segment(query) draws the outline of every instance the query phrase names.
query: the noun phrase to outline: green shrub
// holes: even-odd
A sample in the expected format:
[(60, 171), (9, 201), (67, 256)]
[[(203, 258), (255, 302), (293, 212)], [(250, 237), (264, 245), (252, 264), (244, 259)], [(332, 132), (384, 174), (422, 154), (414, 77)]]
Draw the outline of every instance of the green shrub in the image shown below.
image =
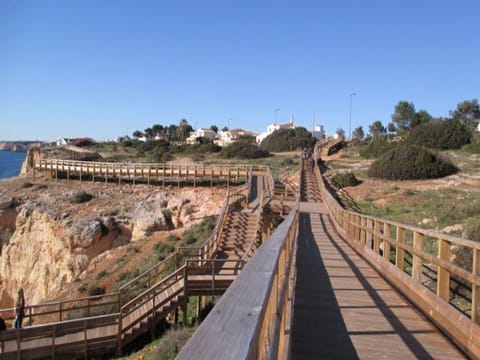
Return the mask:
[(166, 238), (167, 241), (172, 242), (178, 241), (180, 239), (175, 235), (173, 234), (169, 234)]
[(359, 151), (360, 156), (367, 158), (377, 158), (384, 154), (396, 146), (396, 144), (389, 141), (387, 136), (380, 136), (371, 139), (366, 146), (361, 147)]
[(175, 359), (177, 355), (193, 334), (193, 329), (185, 327), (180, 327), (168, 330), (166, 334), (162, 338), (160, 342), (157, 347), (155, 352), (158, 357), (155, 358), (162, 360), (171, 360)]
[(140, 270), (139, 269), (135, 269), (133, 270), (125, 271), (119, 275), (118, 280), (121, 283), (125, 283), (136, 277), (140, 274)]
[(388, 152), (372, 163), (367, 173), (371, 177), (381, 178), (391, 180), (408, 180), (427, 179), (440, 178), (454, 173), (459, 170), (451, 163), (449, 159), (443, 158), (422, 147), (405, 145), (401, 145), (396, 147)]
[(282, 128), (275, 131), (264, 139), (261, 144), (262, 148), (271, 152), (277, 152), (290, 151), (302, 149), (306, 147), (308, 148), (313, 146), (316, 142), (316, 138), (313, 137), (309, 131), (302, 127), (298, 127), (294, 129), (286, 128)]
[(286, 158), (281, 161), (280, 165), (285, 167), (293, 165), (295, 165), (295, 161), (291, 158)]
[(249, 159), (253, 159), (264, 158), (270, 156), (270, 153), (266, 150), (261, 148), (254, 144), (247, 143), (241, 142), (236, 142), (223, 148), (219, 155), (221, 158), (232, 159), (230, 158)]
[(33, 184), (29, 182), (24, 182), (21, 186), (21, 188), (26, 189), (24, 188), (29, 188), (33, 186)]
[(88, 296), (97, 296), (105, 294), (105, 287), (93, 286), (88, 289)]
[(157, 257), (157, 261), (161, 261), (168, 257), (170, 254), (174, 252), (175, 248), (167, 242), (159, 242), (154, 245), (154, 251)]
[(342, 188), (350, 186), (355, 186), (359, 184), (360, 182), (351, 171), (346, 173), (343, 173), (337, 174), (333, 177), (332, 181), (337, 187)]
[(183, 243), (187, 245), (192, 245), (192, 244), (201, 242), (207, 239), (211, 234), (215, 226), (216, 222), (216, 218), (212, 216), (207, 218), (200, 223), (193, 226), (183, 233)]
[(465, 145), (470, 143), (472, 139), (472, 132), (468, 127), (456, 120), (444, 120), (442, 121), (432, 121), (415, 127), (410, 131), (406, 140), (408, 144), (416, 145), (430, 148), (443, 150), (452, 149), (458, 149)]
[(472, 141), (461, 149), (465, 151), (474, 154), (480, 154), (480, 137), (477, 132), (472, 138)]
[(87, 202), (93, 199), (93, 195), (90, 194), (84, 191), (79, 191), (73, 194), (72, 202), (77, 204), (80, 203)]
[(97, 281), (103, 279), (101, 278), (105, 278), (108, 274), (108, 272), (104, 270), (102, 271), (98, 273), (97, 273), (95, 277)]

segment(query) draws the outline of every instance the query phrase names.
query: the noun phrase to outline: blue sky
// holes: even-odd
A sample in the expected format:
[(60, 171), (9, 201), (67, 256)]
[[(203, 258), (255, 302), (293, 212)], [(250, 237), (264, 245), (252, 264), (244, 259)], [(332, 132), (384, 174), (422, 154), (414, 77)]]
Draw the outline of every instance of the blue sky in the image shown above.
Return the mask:
[(100, 140), (133, 133), (156, 124), (177, 124), (184, 117), (194, 127), (226, 126), (260, 132), (277, 117), (277, 122), (288, 122), (292, 113), (296, 123), (311, 129), (314, 117), (330, 134), (342, 127), (348, 134), (350, 95), (353, 91), (351, 129), (362, 125), (366, 133), (372, 121), (390, 122), (394, 107), (401, 99), (413, 102), (418, 110), (424, 109), (434, 116), (446, 116), (462, 101), (480, 97), (480, 35), (480, 1), (382, 0), (278, 1), (248, 0), (197, 1), (47, 0), (0, 0), (0, 140), (54, 140), (61, 136), (68, 137), (87, 136)]

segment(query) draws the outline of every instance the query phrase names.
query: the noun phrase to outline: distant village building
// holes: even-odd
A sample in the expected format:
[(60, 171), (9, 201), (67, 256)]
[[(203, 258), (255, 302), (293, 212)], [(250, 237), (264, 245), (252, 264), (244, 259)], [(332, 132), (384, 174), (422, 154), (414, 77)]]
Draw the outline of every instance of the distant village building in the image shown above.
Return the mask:
[(318, 140), (321, 140), (325, 138), (325, 133), (323, 125), (318, 125), (318, 124), (314, 126), (314, 131), (313, 129), (312, 136), (314, 137)]
[(69, 143), (71, 139), (62, 137), (60, 137), (56, 142), (56, 146), (64, 146), (68, 144), (69, 144)]
[(220, 146), (225, 146), (237, 141), (241, 136), (250, 136), (254, 137), (255, 135), (251, 132), (246, 130), (240, 129), (231, 129), (233, 130), (219, 131), (218, 133), (218, 137), (214, 140), (215, 144), (219, 145)]
[(205, 129), (201, 128), (196, 130), (191, 132), (190, 131), (190, 135), (186, 140), (187, 143), (192, 144), (196, 143), (198, 138), (206, 138), (213, 141), (213, 140), (217, 138), (218, 136), (216, 132), (210, 129)]
[(266, 137), (270, 135), (274, 132), (280, 129), (285, 128), (290, 129), (294, 129), (301, 126), (295, 125), (293, 121), (293, 115), (291, 116), (291, 120), (289, 123), (279, 124), (274, 123), (269, 125), (268, 124), (267, 131), (257, 135), (256, 140), (257, 144), (260, 144)]

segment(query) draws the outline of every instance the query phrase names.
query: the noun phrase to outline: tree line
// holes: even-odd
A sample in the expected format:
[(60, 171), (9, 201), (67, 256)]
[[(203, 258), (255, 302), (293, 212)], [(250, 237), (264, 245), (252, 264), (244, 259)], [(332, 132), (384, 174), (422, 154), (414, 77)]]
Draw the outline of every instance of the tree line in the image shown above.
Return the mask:
[[(170, 141), (178, 141), (183, 143), (189, 136), (194, 129), (185, 118), (180, 120), (178, 125), (172, 124), (164, 126), (160, 124), (155, 124), (143, 130), (136, 130), (132, 133), (132, 137), (137, 140), (144, 136), (149, 139), (155, 138)], [(217, 133), (219, 129), (216, 125), (211, 125), (210, 129), (216, 133)], [(228, 127), (224, 127), (221, 131), (229, 131)], [(120, 138), (120, 140), (126, 140), (130, 137), (126, 136), (127, 137)]]
[[(362, 141), (366, 138), (371, 137), (375, 138), (382, 135), (387, 135), (404, 137), (413, 129), (418, 126), (433, 122), (440, 122), (452, 120), (472, 131), (476, 129), (480, 121), (480, 110), (479, 103), (477, 99), (463, 101), (457, 104), (456, 110), (448, 112), (450, 116), (446, 118), (440, 117), (435, 118), (426, 111), (422, 109), (417, 111), (413, 103), (406, 101), (399, 101), (395, 107), (394, 112), (391, 116), (391, 121), (385, 125), (379, 120), (374, 121), (369, 127), (367, 135), (362, 126), (355, 128), (352, 133), (352, 140)], [(344, 131), (340, 128), (336, 133), (344, 137)]]

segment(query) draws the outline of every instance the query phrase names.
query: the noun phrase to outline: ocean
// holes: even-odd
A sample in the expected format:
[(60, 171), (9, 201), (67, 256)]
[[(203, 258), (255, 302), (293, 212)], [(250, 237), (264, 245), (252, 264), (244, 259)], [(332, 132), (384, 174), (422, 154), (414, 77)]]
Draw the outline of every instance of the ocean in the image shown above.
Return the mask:
[(26, 156), (26, 152), (0, 151), (0, 179), (5, 178), (13, 177), (19, 175), (21, 168), (23, 162)]

